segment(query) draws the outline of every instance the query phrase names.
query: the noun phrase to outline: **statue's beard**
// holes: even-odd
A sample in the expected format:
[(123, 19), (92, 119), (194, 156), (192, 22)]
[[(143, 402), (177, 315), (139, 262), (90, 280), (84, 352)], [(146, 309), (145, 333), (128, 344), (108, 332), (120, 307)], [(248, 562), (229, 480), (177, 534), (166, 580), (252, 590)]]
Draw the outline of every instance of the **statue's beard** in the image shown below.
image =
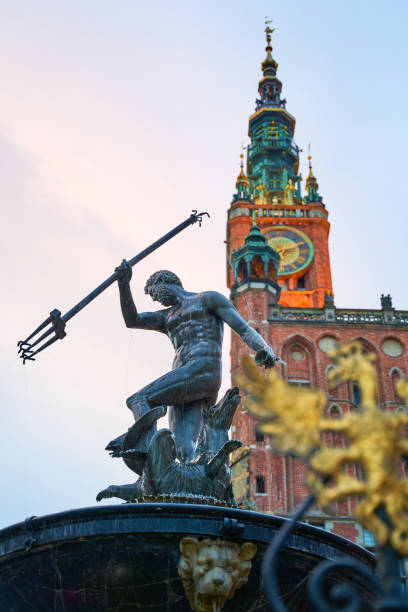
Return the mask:
[(165, 285), (156, 285), (152, 291), (152, 295), (153, 299), (158, 301), (164, 306), (169, 306), (174, 305), (176, 301), (174, 293), (169, 290)]

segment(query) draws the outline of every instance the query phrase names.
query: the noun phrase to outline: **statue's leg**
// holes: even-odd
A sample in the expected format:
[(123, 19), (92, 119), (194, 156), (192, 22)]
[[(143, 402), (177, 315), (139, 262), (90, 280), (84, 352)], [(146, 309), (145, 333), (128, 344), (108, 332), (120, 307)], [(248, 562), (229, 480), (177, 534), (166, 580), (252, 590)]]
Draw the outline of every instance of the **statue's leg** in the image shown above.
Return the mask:
[(170, 428), (176, 436), (179, 459), (184, 462), (190, 461), (194, 457), (197, 439), (202, 428), (203, 422), (202, 414), (203, 408), (208, 406), (208, 402), (204, 400), (196, 400), (198, 401), (182, 404), (176, 404), (169, 407), (169, 422)]
[(218, 392), (221, 380), (220, 366), (216, 363), (205, 360), (195, 360), (194, 362), (181, 366), (162, 376), (144, 387), (127, 399), (127, 405), (132, 411), (136, 420), (152, 408), (161, 405), (187, 404), (201, 399), (214, 398)]
[(170, 415), (171, 428), (175, 434), (179, 451), (184, 461), (190, 460), (193, 456), (196, 442), (202, 423), (202, 405), (208, 406), (215, 401), (221, 381), (220, 365), (216, 362), (204, 360), (195, 360), (195, 361), (175, 369), (159, 378), (128, 398), (127, 404), (134, 414), (136, 419), (150, 409), (159, 405), (175, 406)]

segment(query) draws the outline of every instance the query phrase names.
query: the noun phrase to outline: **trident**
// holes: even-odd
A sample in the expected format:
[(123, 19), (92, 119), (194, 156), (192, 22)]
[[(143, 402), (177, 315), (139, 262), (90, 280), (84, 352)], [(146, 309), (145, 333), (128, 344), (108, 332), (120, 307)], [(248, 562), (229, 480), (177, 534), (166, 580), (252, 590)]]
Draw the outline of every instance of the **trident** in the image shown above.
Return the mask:
[[(65, 314), (61, 316), (61, 312), (57, 309), (54, 309), (46, 320), (40, 325), (24, 340), (17, 343), (19, 356), (23, 359), (23, 365), (27, 361), (35, 361), (35, 356), (49, 346), (59, 339), (63, 339), (66, 335), (65, 329), (66, 323), (98, 296), (106, 289), (118, 279), (119, 274), (115, 272)], [(206, 212), (199, 213), (194, 209), (191, 215), (185, 220), (127, 262), (132, 267), (169, 240), (189, 226), (197, 222), (201, 228), (202, 218), (204, 215), (211, 216)], [(50, 326), (36, 340), (35, 337), (47, 326)], [(46, 340), (52, 333), (52, 337)]]

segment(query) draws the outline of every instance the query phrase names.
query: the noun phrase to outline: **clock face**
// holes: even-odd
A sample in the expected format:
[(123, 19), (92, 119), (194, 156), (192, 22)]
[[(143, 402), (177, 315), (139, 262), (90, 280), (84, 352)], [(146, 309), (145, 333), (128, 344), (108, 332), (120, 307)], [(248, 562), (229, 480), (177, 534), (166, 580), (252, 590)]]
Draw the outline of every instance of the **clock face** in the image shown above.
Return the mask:
[(313, 244), (307, 235), (299, 230), (284, 226), (280, 226), (268, 231), (264, 234), (272, 248), (280, 254), (279, 277), (286, 277), (304, 271), (308, 268), (313, 258), (314, 252)]

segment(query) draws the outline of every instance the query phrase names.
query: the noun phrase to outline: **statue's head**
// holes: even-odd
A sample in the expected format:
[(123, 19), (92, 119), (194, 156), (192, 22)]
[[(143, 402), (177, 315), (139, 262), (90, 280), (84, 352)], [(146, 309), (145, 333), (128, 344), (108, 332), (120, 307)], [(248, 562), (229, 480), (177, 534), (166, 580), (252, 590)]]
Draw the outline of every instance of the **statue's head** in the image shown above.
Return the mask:
[(165, 306), (171, 306), (176, 302), (177, 292), (174, 290), (177, 286), (182, 288), (182, 284), (177, 275), (170, 271), (166, 270), (161, 270), (152, 274), (147, 281), (145, 287), (145, 293), (150, 295), (154, 301), (158, 301)]

